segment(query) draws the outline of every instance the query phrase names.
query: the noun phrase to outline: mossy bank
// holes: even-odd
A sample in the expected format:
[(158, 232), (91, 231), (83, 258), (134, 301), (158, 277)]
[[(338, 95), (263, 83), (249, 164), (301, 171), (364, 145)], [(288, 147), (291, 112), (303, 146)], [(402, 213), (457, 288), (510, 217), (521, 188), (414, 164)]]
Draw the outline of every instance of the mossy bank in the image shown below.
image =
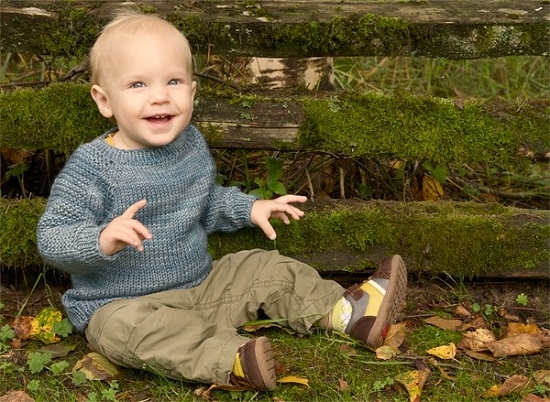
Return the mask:
[[(282, 254), (291, 255), (312, 265), (320, 271), (360, 271), (375, 267), (384, 255), (396, 253), (403, 255), (411, 272), (444, 273), (460, 277), (494, 274), (527, 273), (543, 274), (548, 272), (550, 241), (550, 211), (529, 211), (492, 204), (436, 202), (390, 202), (329, 201), (305, 204), (307, 214), (303, 219), (288, 226), (275, 223), (278, 234), (276, 242), (269, 241), (259, 229), (243, 229), (234, 233), (214, 234), (210, 236), (210, 251), (215, 259), (225, 254), (251, 248), (278, 249)], [(46, 201), (40, 198), (19, 200), (8, 200), (1, 198), (0, 204), (3, 229), (0, 233), (0, 261), (3, 266), (18, 269), (33, 269), (42, 264), (36, 249), (35, 228)], [(344, 259), (335, 256), (345, 255)]]

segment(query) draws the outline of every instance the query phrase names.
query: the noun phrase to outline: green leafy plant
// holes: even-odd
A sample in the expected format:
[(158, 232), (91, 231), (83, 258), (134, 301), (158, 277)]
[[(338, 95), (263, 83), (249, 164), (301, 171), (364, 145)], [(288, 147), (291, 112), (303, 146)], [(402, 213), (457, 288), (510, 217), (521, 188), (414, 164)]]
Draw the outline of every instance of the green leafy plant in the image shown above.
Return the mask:
[(254, 181), (258, 188), (250, 192), (250, 194), (255, 195), (263, 199), (271, 199), (274, 194), (281, 195), (286, 195), (286, 190), (284, 184), (279, 181), (283, 173), (283, 161), (280, 159), (268, 157), (265, 160), (267, 171), (267, 177), (265, 180), (261, 178), (257, 177)]
[(494, 313), (498, 311), (498, 307), (495, 306), (491, 304), (486, 303), (483, 307), (478, 303), (473, 303), (472, 306), (472, 311), (475, 313), (480, 313), (486, 317), (487, 318), (491, 316)]
[(373, 386), (373, 391), (377, 392), (380, 391), (384, 390), (387, 386), (392, 386), (395, 382), (394, 378), (391, 377), (387, 377), (382, 380), (378, 380), (374, 381)]
[(27, 364), (31, 373), (36, 374), (42, 372), (52, 360), (52, 353), (48, 352), (40, 352), (36, 351), (38, 352), (33, 352), (29, 353), (28, 358)]
[(521, 293), (517, 295), (516, 299), (516, 303), (521, 306), (526, 306), (528, 303), (528, 297), (525, 293)]

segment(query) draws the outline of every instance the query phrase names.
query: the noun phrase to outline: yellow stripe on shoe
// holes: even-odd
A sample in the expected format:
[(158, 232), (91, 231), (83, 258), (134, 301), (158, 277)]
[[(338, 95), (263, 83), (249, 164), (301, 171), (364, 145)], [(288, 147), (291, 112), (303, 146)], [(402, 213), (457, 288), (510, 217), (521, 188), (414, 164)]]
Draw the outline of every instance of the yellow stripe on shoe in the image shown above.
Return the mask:
[(360, 287), (364, 292), (368, 294), (369, 300), (364, 316), (377, 316), (384, 297), (386, 293), (386, 290), (373, 280), (369, 280), (361, 285)]

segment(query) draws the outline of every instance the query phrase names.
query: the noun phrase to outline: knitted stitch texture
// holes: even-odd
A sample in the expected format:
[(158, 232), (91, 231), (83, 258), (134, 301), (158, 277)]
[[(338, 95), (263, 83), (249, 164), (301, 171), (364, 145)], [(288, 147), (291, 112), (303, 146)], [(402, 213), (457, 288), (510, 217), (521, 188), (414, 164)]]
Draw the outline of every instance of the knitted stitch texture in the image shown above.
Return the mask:
[[(190, 125), (171, 143), (163, 147), (133, 150), (122, 150), (110, 146), (103, 140), (113, 129), (92, 141), (79, 147), (70, 158), (54, 182), (45, 212), (39, 221), (37, 231), (38, 249), (45, 262), (71, 274), (72, 288), (63, 295), (62, 302), (72, 323), (79, 331), (83, 331), (94, 311), (109, 302), (121, 298), (131, 298), (167, 290), (193, 287), (202, 282), (210, 270), (211, 258), (207, 249), (207, 235), (215, 231), (232, 231), (245, 226), (251, 226), (250, 215), (255, 197), (244, 194), (234, 187), (222, 187), (215, 184), (215, 165), (205, 140), (197, 129)], [(153, 239), (144, 241), (144, 252), (139, 252), (130, 246), (112, 256), (105, 255), (99, 248), (99, 234), (107, 224), (140, 199), (147, 199), (147, 205), (134, 216), (151, 231)]]

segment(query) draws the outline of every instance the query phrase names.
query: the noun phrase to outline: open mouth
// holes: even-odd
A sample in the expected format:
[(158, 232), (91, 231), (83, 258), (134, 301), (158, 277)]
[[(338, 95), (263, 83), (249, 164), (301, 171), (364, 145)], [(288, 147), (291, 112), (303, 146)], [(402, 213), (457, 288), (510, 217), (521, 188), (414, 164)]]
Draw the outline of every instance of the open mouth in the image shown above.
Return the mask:
[(164, 123), (169, 122), (172, 118), (172, 116), (170, 115), (155, 115), (153, 116), (147, 117), (146, 120), (153, 123)]

